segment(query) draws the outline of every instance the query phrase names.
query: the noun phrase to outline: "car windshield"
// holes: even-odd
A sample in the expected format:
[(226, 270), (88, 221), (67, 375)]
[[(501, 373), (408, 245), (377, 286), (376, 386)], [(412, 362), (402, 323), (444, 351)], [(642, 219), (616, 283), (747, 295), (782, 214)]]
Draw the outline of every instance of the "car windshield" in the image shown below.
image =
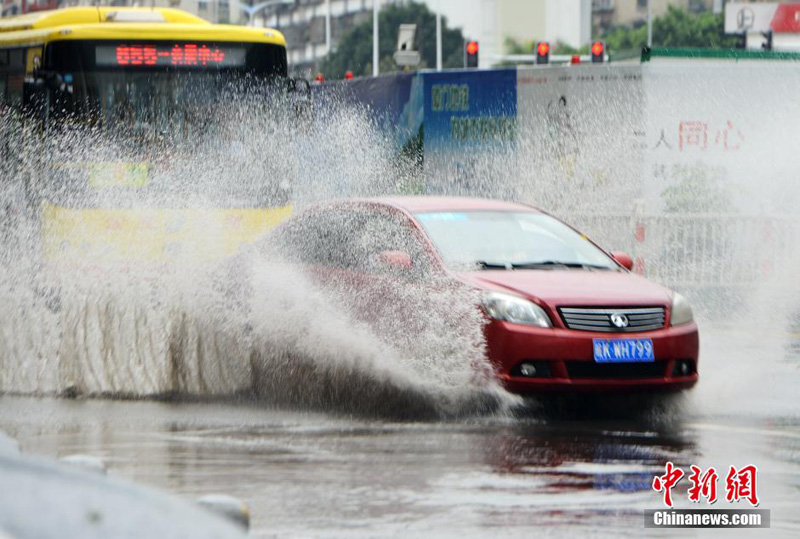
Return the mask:
[(583, 236), (551, 216), (530, 212), (484, 211), (466, 211), (462, 212), (435, 212), (417, 213), (416, 217), (434, 244), (446, 264), (453, 269), (465, 270), (486, 269), (541, 269), (566, 267), (608, 269), (619, 269), (618, 265)]

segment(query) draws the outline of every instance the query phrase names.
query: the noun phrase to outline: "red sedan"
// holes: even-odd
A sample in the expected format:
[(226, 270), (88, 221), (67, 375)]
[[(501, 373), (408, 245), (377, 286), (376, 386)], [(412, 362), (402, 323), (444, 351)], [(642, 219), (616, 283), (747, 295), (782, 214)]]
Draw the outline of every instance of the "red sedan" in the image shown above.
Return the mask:
[(630, 272), (632, 261), (628, 255), (607, 253), (582, 234), (548, 214), (529, 205), (481, 199), (445, 197), (390, 197), (335, 202), (312, 207), (285, 221), (274, 235), (280, 245), (288, 246), (297, 261), (314, 267), (316, 276), (347, 275), (350, 282), (368, 282), (376, 276), (413, 283), (423, 274), (433, 274), (459, 286), (466, 285), (483, 293), (482, 307), (488, 320), (485, 331), (488, 356), (500, 381), (510, 391), (521, 394), (549, 391), (618, 391), (682, 390), (698, 382), (698, 331), (690, 306), (681, 295)]

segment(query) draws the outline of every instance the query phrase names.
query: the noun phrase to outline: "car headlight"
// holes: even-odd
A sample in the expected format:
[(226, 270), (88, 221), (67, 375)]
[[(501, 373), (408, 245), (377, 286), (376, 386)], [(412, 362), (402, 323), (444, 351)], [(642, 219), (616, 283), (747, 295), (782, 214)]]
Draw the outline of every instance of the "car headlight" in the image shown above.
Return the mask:
[(681, 295), (676, 292), (673, 297), (671, 313), (671, 326), (675, 326), (687, 323), (693, 321), (693, 313), (689, 302)]
[(542, 308), (530, 301), (517, 296), (495, 292), (491, 292), (486, 294), (483, 300), (483, 306), (489, 316), (495, 319), (516, 323), (548, 328), (553, 326), (549, 318)]

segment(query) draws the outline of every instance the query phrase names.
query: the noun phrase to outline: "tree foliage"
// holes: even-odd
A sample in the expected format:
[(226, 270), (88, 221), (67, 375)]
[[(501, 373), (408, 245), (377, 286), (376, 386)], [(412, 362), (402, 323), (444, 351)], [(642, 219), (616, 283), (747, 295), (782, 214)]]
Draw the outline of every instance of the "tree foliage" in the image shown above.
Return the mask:
[[(536, 54), (536, 46), (539, 40), (521, 42), (508, 36), (505, 40), (505, 50), (507, 54)], [(588, 54), (589, 50), (589, 43), (579, 48), (575, 48), (563, 42), (559, 41), (551, 45), (550, 55), (563, 55)]]
[[(653, 47), (660, 47), (735, 48), (738, 37), (724, 34), (724, 14), (715, 14), (709, 11), (696, 14), (689, 13), (685, 10), (670, 6), (665, 14), (653, 20)], [(630, 49), (639, 49), (647, 45), (647, 27), (644, 25), (637, 28), (619, 27), (610, 30), (603, 38), (610, 51), (620, 51)]]
[[(424, 4), (410, 2), (402, 5), (394, 4), (388, 5), (379, 11), (379, 65), (381, 73), (399, 70), (393, 59), (397, 41), (397, 32), (401, 24), (417, 24), (415, 44), (421, 56), (420, 68), (436, 67), (436, 16)], [(371, 17), (367, 22), (354, 27), (342, 37), (335, 51), (325, 57), (321, 64), (321, 72), (329, 79), (342, 78), (348, 69), (356, 76), (364, 76), (372, 74), (372, 38), (373, 26)], [(464, 39), (461, 30), (448, 28), (446, 18), (442, 16), (442, 45), (443, 67), (448, 68), (462, 67)]]

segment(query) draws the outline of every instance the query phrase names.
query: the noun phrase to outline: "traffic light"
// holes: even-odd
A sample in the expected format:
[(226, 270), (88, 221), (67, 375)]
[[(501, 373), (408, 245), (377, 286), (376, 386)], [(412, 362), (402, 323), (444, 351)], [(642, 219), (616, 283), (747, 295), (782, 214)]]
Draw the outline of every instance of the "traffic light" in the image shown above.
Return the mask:
[(593, 63), (600, 63), (604, 62), (605, 57), (606, 47), (603, 42), (597, 41), (592, 44), (591, 49), (591, 57)]
[(468, 41), (465, 46), (465, 68), (478, 68), (478, 63), (479, 45), (477, 41)]
[(550, 46), (548, 42), (539, 42), (536, 47), (536, 64), (545, 64), (549, 63), (549, 58)]
[(773, 32), (771, 29), (765, 32), (761, 32), (765, 40), (762, 44), (762, 49), (769, 51), (773, 51)]

